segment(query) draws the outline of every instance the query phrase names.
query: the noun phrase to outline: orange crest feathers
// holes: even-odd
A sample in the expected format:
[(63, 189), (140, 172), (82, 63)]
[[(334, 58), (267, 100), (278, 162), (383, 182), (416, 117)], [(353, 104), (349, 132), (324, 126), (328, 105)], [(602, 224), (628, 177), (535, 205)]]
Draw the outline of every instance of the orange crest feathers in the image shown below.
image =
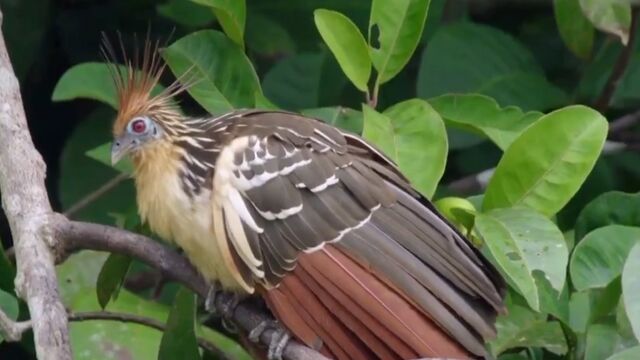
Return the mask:
[(118, 33), (120, 49), (124, 62), (124, 66), (117, 63), (116, 50), (104, 34), (101, 52), (106, 61), (115, 86), (118, 106), (118, 112), (113, 129), (114, 135), (120, 135), (124, 130), (128, 122), (136, 116), (147, 115), (159, 118), (169, 115), (180, 115), (173, 98), (188, 88), (190, 84), (179, 81), (191, 71), (187, 71), (170, 85), (154, 96), (152, 92), (158, 84), (166, 66), (159, 53), (160, 47), (160, 41), (152, 42), (147, 34), (141, 58), (136, 39), (133, 59), (128, 58), (120, 33)]

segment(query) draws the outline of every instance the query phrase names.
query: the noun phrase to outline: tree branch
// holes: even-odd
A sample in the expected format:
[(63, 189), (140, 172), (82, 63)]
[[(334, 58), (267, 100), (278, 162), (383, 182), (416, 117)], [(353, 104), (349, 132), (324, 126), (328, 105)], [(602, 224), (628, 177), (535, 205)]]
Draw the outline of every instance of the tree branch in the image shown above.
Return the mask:
[[(147, 237), (124, 230), (108, 226), (74, 221), (70, 221), (61, 215), (55, 214), (49, 221), (61, 243), (55, 245), (57, 260), (61, 261), (73, 252), (84, 249), (114, 252), (134, 257), (161, 271), (173, 280), (183, 284), (203, 298), (207, 296), (209, 286), (187, 259), (177, 253), (168, 247)], [(272, 319), (269, 315), (246, 302), (242, 302), (236, 308), (233, 315), (234, 322), (245, 332), (249, 332), (261, 323)], [(290, 360), (317, 360), (326, 359), (323, 355), (295, 341), (290, 341), (284, 350), (284, 358)], [(268, 328), (260, 337), (261, 343), (267, 347), (276, 331)], [(217, 297), (215, 306), (219, 311), (223, 311), (225, 307), (223, 297)]]
[[(83, 312), (69, 313), (69, 321), (75, 321), (102, 320), (116, 321), (128, 323), (134, 323), (142, 325), (164, 332), (166, 329), (166, 325), (160, 321), (150, 318), (133, 314), (113, 312), (109, 311), (89, 311)], [(226, 360), (230, 358), (212, 343), (207, 340), (203, 337), (197, 335), (197, 341), (199, 346), (215, 355), (216, 359)]]
[(0, 309), (0, 336), (6, 340), (12, 342), (20, 341), (22, 337), (22, 334), (31, 328), (31, 321), (24, 321), (20, 322), (14, 321), (10, 318)]
[[(36, 353), (39, 359), (44, 360), (49, 359), (64, 360), (72, 358), (69, 340), (66, 312), (59, 296), (53, 258), (47, 245), (50, 236), (46, 219), (52, 211), (44, 184), (45, 172), (45, 165), (40, 155), (35, 149), (29, 133), (22, 103), (18, 81), (14, 73), (5, 45), (3, 34), (0, 32), (0, 187), (4, 211), (9, 222), (14, 243), (17, 267), (16, 286), (17, 294), (28, 303), (34, 335)], [(0, 11), (0, 23), (3, 16)]]
[(612, 71), (602, 92), (598, 99), (595, 102), (594, 106), (598, 111), (603, 112), (607, 110), (618, 86), (627, 69), (633, 54), (638, 24), (638, 9), (634, 8), (632, 11), (631, 27), (630, 25), (628, 44), (622, 50), (617, 59)]

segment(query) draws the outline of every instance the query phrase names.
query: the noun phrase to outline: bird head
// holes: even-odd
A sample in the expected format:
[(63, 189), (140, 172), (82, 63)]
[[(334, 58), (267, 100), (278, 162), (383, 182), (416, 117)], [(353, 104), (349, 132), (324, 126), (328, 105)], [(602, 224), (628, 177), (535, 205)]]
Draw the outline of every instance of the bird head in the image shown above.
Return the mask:
[(146, 38), (144, 46), (142, 56), (136, 51), (133, 58), (128, 58), (120, 38), (120, 47), (124, 61), (124, 65), (118, 65), (114, 48), (105, 36), (103, 43), (102, 52), (107, 61), (116, 92), (118, 111), (113, 127), (113, 139), (111, 151), (111, 158), (113, 165), (127, 155), (135, 155), (153, 147), (153, 145), (168, 140), (171, 124), (180, 123), (183, 117), (174, 99), (176, 95), (187, 89), (188, 83), (180, 81), (184, 75), (175, 80), (171, 85), (163, 89), (158, 83), (166, 67), (159, 54), (159, 42), (153, 42)]

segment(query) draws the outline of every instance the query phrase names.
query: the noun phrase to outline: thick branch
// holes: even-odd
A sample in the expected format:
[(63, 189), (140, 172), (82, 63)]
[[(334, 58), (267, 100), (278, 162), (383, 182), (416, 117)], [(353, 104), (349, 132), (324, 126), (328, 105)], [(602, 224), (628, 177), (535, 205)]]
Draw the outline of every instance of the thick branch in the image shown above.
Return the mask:
[[(86, 249), (118, 253), (134, 257), (163, 272), (170, 278), (185, 285), (202, 297), (206, 298), (209, 288), (208, 284), (185, 258), (166, 246), (146, 237), (113, 227), (67, 220), (63, 215), (56, 215), (50, 220), (61, 243), (56, 245), (58, 259), (63, 259), (68, 255), (79, 250)], [(233, 318), (236, 324), (247, 333), (264, 321), (272, 320), (269, 315), (254, 307), (249, 303), (240, 303), (233, 314)], [(326, 359), (321, 354), (292, 340), (286, 347), (283, 354), (286, 359), (293, 360), (313, 360)], [(260, 340), (262, 344), (269, 345), (275, 332), (269, 328), (261, 335)], [(225, 308), (222, 297), (218, 297), (215, 304), (217, 309), (222, 312)]]
[(66, 312), (59, 296), (53, 258), (47, 245), (48, 240), (46, 219), (52, 211), (44, 184), (45, 174), (45, 165), (41, 157), (35, 149), (29, 133), (20, 94), (19, 85), (12, 68), (3, 37), (0, 31), (0, 191), (2, 195), (2, 204), (10, 226), (14, 243), (17, 266), (16, 289), (19, 296), (25, 300), (29, 308), (34, 335), (36, 354), (40, 360), (51, 359), (62, 360), (71, 358)]

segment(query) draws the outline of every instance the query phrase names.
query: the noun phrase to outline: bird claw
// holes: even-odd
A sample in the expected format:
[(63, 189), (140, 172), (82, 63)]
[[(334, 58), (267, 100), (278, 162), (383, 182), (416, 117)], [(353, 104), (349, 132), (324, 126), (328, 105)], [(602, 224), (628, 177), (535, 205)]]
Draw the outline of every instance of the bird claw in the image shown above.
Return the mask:
[[(221, 289), (219, 285), (214, 284), (209, 289), (204, 304), (205, 310), (210, 313), (221, 317), (221, 322), (225, 329), (231, 333), (237, 333), (238, 329), (233, 322), (235, 310), (240, 301), (240, 297), (238, 294), (231, 292), (227, 292)], [(221, 303), (220, 310), (216, 305), (217, 301)]]
[(252, 329), (248, 335), (249, 340), (256, 343), (260, 341), (260, 337), (268, 328), (274, 329), (275, 331), (271, 338), (268, 348), (267, 358), (270, 360), (282, 360), (283, 352), (291, 337), (289, 333), (281, 326), (279, 322), (272, 320), (268, 320), (266, 321), (262, 321), (259, 325)]

